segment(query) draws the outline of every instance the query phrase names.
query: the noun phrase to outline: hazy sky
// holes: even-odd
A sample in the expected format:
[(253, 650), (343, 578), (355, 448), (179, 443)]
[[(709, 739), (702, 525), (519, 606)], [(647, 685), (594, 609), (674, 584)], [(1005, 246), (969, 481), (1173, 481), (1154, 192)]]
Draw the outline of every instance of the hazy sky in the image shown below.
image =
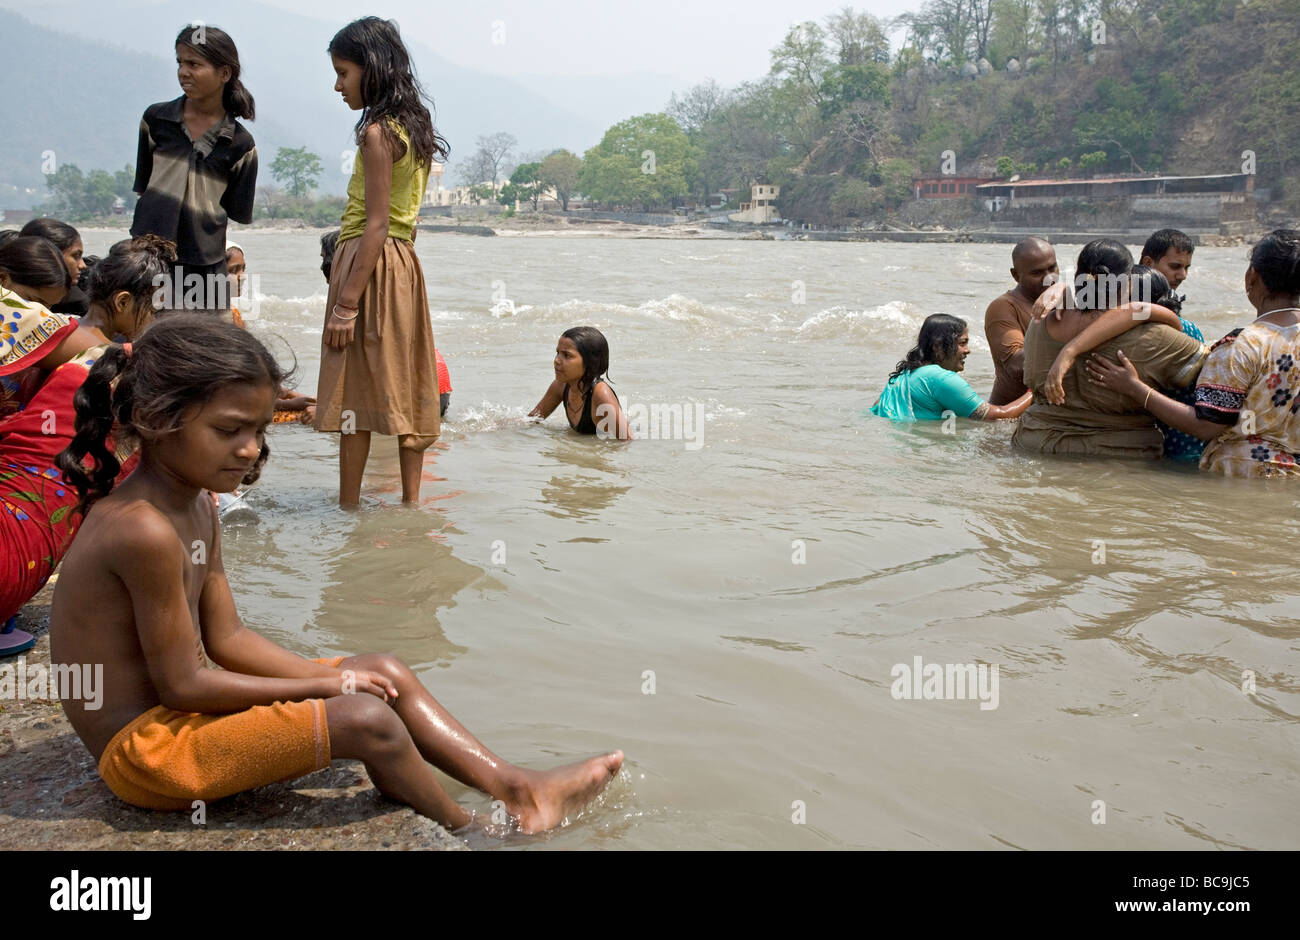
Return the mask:
[[(861, 0), (847, 5), (843, 0), (522, 0), (490, 0), (461, 3), (432, 0), (392, 0), (359, 6), (356, 0), (264, 0), (286, 10), (343, 23), (364, 13), (396, 18), (405, 34), (412, 34), (448, 60), (471, 69), (507, 75), (525, 73), (572, 75), (645, 71), (669, 75), (687, 84), (712, 76), (726, 86), (761, 77), (770, 67), (768, 52), (795, 22), (821, 19), (846, 5), (885, 18), (919, 7), (922, 0)], [(494, 22), (504, 23), (504, 43), (493, 43)]]

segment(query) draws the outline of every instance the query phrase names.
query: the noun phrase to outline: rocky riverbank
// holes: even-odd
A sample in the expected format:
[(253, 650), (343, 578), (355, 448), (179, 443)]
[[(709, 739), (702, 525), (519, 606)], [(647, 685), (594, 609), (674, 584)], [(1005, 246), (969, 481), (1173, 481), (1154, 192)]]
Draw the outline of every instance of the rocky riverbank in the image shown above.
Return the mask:
[[(0, 850), (47, 849), (133, 850), (138, 849), (204, 850), (265, 849), (459, 850), (467, 846), (440, 826), (408, 808), (382, 798), (373, 787), (359, 761), (335, 761), (329, 768), (288, 783), (277, 784), (208, 804), (202, 825), (186, 813), (160, 813), (136, 809), (115, 797), (98, 777), (94, 761), (74, 732), (57, 701), (26, 700), (21, 696), (0, 700)], [(25, 654), (27, 665), (49, 664), (48, 614), (51, 591), (48, 587), (20, 612), (18, 627), (39, 637), (36, 646)], [(17, 657), (0, 658), (0, 669), (17, 666)]]

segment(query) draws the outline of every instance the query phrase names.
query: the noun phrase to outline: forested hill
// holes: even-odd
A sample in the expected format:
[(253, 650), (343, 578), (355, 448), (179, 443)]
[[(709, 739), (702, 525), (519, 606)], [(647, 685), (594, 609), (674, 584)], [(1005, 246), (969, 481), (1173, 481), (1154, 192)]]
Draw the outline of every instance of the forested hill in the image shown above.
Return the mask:
[[(708, 82), (674, 97), (668, 110), (691, 138), (700, 192), (731, 185), (748, 196), (748, 179), (762, 175), (784, 186), (779, 208), (787, 218), (840, 223), (879, 216), (908, 198), (913, 174), (939, 174), (946, 150), (955, 156), (958, 172), (987, 172), (1060, 177), (1107, 173), (1238, 173), (1253, 155), (1259, 185), (1294, 212), (1300, 203), (1300, 82), (1300, 2), (1289, 0), (933, 0), (891, 25), (851, 10), (795, 27), (772, 51), (771, 74), (728, 91)], [(906, 30), (903, 47), (890, 51), (889, 27)]]
[[(135, 161), (140, 116), (147, 105), (180, 94), (175, 84), (175, 67), (169, 58), (138, 53), (39, 26), (8, 10), (0, 9), (0, 33), (8, 49), (18, 56), (4, 73), (0, 114), (0, 208), (26, 208), (47, 195), (46, 178), (59, 167), (73, 163), (84, 171), (95, 169), (117, 172)], [(289, 143), (298, 139), (273, 118), (258, 121), (259, 137)]]

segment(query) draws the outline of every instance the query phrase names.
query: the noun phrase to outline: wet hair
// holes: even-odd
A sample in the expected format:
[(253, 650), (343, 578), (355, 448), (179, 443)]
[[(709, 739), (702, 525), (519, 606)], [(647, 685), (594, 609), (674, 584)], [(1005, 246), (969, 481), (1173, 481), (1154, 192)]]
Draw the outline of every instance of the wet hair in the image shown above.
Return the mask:
[(224, 110), (233, 117), (254, 120), (255, 116), (254, 98), (240, 80), (241, 67), (236, 46), (229, 34), (214, 26), (193, 23), (182, 29), (176, 37), (175, 45), (187, 47), (216, 68), (229, 67), (232, 75), (223, 88), (222, 103)]
[(920, 328), (917, 343), (898, 364), (887, 380), (887, 384), (904, 372), (908, 372), (928, 364), (937, 364), (951, 357), (957, 350), (961, 335), (968, 330), (967, 321), (947, 314), (934, 314), (927, 317)]
[(334, 229), (321, 236), (320, 241), (322, 261), (321, 269), (327, 283), (331, 276), (333, 259), (336, 251), (339, 237), (341, 233), (341, 229)]
[(1132, 299), (1163, 306), (1177, 314), (1181, 314), (1183, 298), (1171, 288), (1167, 279), (1158, 269), (1144, 265), (1135, 265), (1129, 272)]
[(35, 218), (28, 221), (19, 232), (21, 236), (36, 236), (45, 238), (54, 243), (61, 253), (82, 239), (79, 233), (73, 226), (53, 218)]
[(87, 291), (92, 303), (107, 303), (113, 294), (124, 290), (136, 299), (151, 297), (160, 289), (160, 276), (170, 276), (173, 264), (177, 259), (175, 243), (151, 234), (147, 234), (139, 237), (123, 240), (114, 244), (107, 255), (95, 263)]
[(573, 343), (583, 361), (584, 369), (583, 382), (588, 390), (592, 389), (597, 381), (603, 378), (609, 367), (609, 347), (606, 339), (599, 329), (589, 326), (578, 326), (565, 331), (562, 335)]
[[(134, 343), (130, 354), (123, 346), (113, 345), (97, 360), (74, 397), (76, 435), (55, 460), (66, 481), (79, 492), (81, 512), (110, 492), (121, 467), (115, 453), (106, 446), (111, 432), (118, 442), (140, 442), (144, 437), (179, 431), (195, 408), (202, 408), (223, 388), (264, 382), (278, 389), (288, 377), (272, 355), (253, 334), (209, 313), (176, 313), (156, 322)], [(264, 442), (255, 465), (242, 481), (245, 486), (257, 481), (270, 449)]]
[(1142, 250), (1142, 257), (1148, 257), (1154, 262), (1159, 262), (1169, 251), (1186, 252), (1190, 253), (1194, 251), (1194, 243), (1188, 235), (1177, 229), (1168, 228), (1155, 231), (1146, 241)]
[(50, 287), (70, 288), (73, 282), (62, 254), (56, 244), (42, 236), (20, 236), (5, 240), (0, 247), (0, 273), (6, 274), (14, 281), (29, 287), (39, 288)]
[(1086, 303), (1081, 298), (1077, 305), (1084, 310), (1102, 310), (1118, 304), (1120, 300), (1120, 293), (1117, 288), (1121, 283), (1117, 278), (1128, 275), (1133, 267), (1133, 258), (1127, 247), (1113, 239), (1103, 238), (1087, 243), (1078, 255), (1075, 280), (1076, 290), (1081, 288), (1090, 274), (1095, 284), (1107, 288), (1102, 290), (1092, 289), (1092, 303)]
[(355, 127), (355, 137), (358, 147), (362, 146), (367, 128), (374, 123), (380, 126), (395, 161), (405, 147), (389, 124), (390, 119), (400, 124), (407, 134), (418, 165), (430, 166), (436, 159), (446, 159), (450, 151), (448, 142), (437, 133), (432, 120), (433, 101), (424, 91), (415, 74), (409, 53), (403, 43), (396, 22), (369, 15), (350, 23), (335, 34), (326, 49), (330, 55), (362, 67), (361, 90), (364, 107)]
[(20, 237), (19, 230), (9, 229), (7, 230), (0, 230), (0, 246), (1, 246), (16, 238)]
[(1250, 257), (1250, 266), (1255, 270), (1271, 293), (1293, 296), (1300, 294), (1300, 230), (1290, 229), (1277, 229), (1262, 238), (1252, 249)]

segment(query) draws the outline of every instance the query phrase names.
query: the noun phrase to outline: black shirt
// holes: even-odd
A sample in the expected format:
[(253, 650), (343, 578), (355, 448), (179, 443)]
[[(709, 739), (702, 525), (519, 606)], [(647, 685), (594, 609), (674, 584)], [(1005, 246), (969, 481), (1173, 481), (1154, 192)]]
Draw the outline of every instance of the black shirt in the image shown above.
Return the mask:
[(257, 154), (253, 137), (228, 114), (197, 141), (192, 140), (184, 121), (184, 95), (172, 101), (151, 105), (141, 120), (134, 190), (140, 194), (130, 232), (134, 236), (151, 233), (176, 242), (179, 263), (214, 264), (224, 259), (227, 217), (242, 223), (252, 222), (257, 172)]

